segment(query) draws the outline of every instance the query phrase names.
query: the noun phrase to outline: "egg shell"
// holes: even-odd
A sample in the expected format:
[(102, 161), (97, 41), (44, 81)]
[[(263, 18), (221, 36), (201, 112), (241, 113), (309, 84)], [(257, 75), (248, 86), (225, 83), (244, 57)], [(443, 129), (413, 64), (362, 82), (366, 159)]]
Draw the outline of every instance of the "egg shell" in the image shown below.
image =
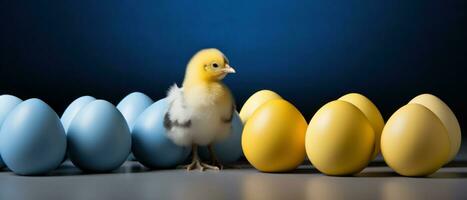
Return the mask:
[(405, 176), (423, 176), (432, 174), (444, 165), (449, 157), (450, 149), (450, 143), (448, 133), (441, 121), (434, 113), (424, 106), (416, 104), (409, 104), (402, 107), (393, 114), (387, 122), (383, 130), (381, 141), (381, 149), (385, 162), (394, 170), (398, 173)]
[(454, 159), (458, 152), (460, 148), (462, 139), (461, 138), (461, 131), (459, 123), (453, 111), (449, 107), (446, 103), (445, 103), (439, 98), (433, 95), (429, 94), (423, 94), (416, 97), (409, 102), (410, 105), (414, 103), (422, 105), (429, 109), (431, 111), (440, 119), (447, 130), (450, 141), (450, 155), (446, 163)]
[(282, 97), (276, 93), (272, 91), (268, 90), (262, 90), (255, 93), (250, 97), (247, 100), (242, 107), (239, 114), (242, 121), (245, 125), (246, 122), (251, 116), (260, 106), (268, 101), (278, 99), (282, 99)]
[(382, 130), (384, 126), (384, 120), (380, 112), (376, 106), (377, 105), (373, 104), (371, 100), (364, 96), (360, 94), (356, 93), (352, 93), (345, 95), (338, 99), (339, 100), (345, 101), (350, 103), (360, 109), (370, 122), (374, 130), (375, 136), (375, 144), (372, 156), (372, 161), (380, 152), (380, 141)]
[(264, 172), (282, 172), (292, 170), (299, 166), (303, 161), (305, 157), (305, 134), (307, 125), (306, 121), (302, 115), (293, 105), (286, 101), (282, 100), (272, 100), (260, 106), (249, 119), (245, 125), (242, 136), (242, 146), (245, 156), (250, 163), (257, 169)]
[(138, 117), (143, 111), (154, 103), (154, 102), (151, 98), (144, 94), (140, 92), (133, 92), (125, 97), (118, 103), (117, 108), (122, 114), (124, 117), (131, 131), (135, 122)]
[[(96, 100), (94, 97), (90, 96), (83, 96), (74, 100), (65, 110), (60, 119), (63, 126), (65, 130), (65, 133), (67, 133), (71, 121), (80, 110), (85, 106), (91, 102)], [(65, 154), (63, 161), (67, 160), (67, 155)]]
[[(8, 115), (16, 106), (22, 102), (22, 100), (14, 96), (10, 95), (1, 95), (0, 98), (0, 129), (2, 125), (4, 120), (6, 119)], [(1, 170), (4, 166), (5, 167), (2, 157), (0, 155), (0, 168)]]
[(311, 120), (308, 127), (306, 135), (306, 150), (308, 157), (313, 165), (320, 171), (328, 175), (351, 175), (359, 172), (367, 166), (370, 161), (373, 152), (375, 140), (375, 134), (370, 122), (360, 110), (352, 104), (345, 101), (337, 100), (326, 104), (317, 111)]
[(94, 97), (90, 96), (83, 96), (74, 100), (65, 110), (60, 119), (66, 132), (68, 130), (70, 123), (75, 116), (83, 107), (92, 102), (96, 100)]
[(182, 163), (187, 158), (191, 151), (191, 147), (176, 146), (167, 136), (166, 130), (163, 125), (164, 116), (168, 109), (168, 103), (166, 97), (156, 102), (149, 107), (139, 116), (134, 125), (132, 136), (132, 151), (137, 160), (147, 167), (152, 168), (169, 168), (174, 167)]
[[(218, 160), (223, 164), (227, 164), (232, 163), (240, 159), (243, 154), (241, 144), (241, 140), (243, 128), (243, 124), (238, 113), (235, 111), (232, 120), (232, 129), (230, 134), (228, 137), (221, 141), (216, 142), (213, 147), (214, 152)], [(209, 152), (207, 147), (201, 147), (199, 152), (202, 159), (206, 160), (210, 160)]]
[(131, 149), (131, 135), (127, 124), (122, 114), (110, 103), (104, 100), (97, 100), (88, 104), (79, 111), (70, 123), (67, 136), (68, 145), (68, 156), (73, 163), (82, 170), (96, 172), (105, 172), (114, 170), (121, 166), (128, 156)]
[[(146, 95), (140, 92), (133, 92), (122, 99), (117, 106), (117, 109), (121, 112), (125, 119), (130, 129), (131, 133), (135, 122), (137, 118), (146, 108), (150, 106), (154, 103), (152, 99)], [(134, 154), (130, 153), (128, 160), (134, 161), (135, 159)]]
[(46, 103), (41, 100), (33, 98), (22, 102), (13, 109), (5, 120), (0, 131), (0, 152), (4, 161), (8, 168), (16, 174), (23, 175), (31, 175), (44, 174), (58, 167), (63, 159), (67, 147), (66, 136), (64, 129), (57, 115)]

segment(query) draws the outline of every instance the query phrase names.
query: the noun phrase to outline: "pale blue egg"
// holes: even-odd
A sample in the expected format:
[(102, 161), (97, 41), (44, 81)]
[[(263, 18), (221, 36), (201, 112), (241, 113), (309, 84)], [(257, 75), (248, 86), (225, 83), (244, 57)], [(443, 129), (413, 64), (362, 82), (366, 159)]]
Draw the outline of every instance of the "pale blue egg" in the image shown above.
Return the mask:
[[(2, 125), (7, 116), (16, 106), (22, 102), (22, 100), (14, 96), (10, 95), (1, 95), (0, 98), (0, 129)], [(3, 160), (1, 156), (0, 157), (0, 169), (4, 167), (5, 166)]]
[(133, 92), (125, 97), (118, 103), (117, 108), (122, 114), (127, 122), (131, 132), (132, 129), (134, 124), (134, 123), (139, 115), (147, 108), (154, 103), (152, 99), (146, 95), (142, 93), (138, 92)]
[(33, 175), (46, 173), (58, 167), (60, 164), (66, 151), (67, 144), (65, 131), (56, 113), (44, 102), (38, 99), (29, 99), (19, 104), (13, 109), (5, 120), (0, 131), (0, 152), (7, 167), (17, 174), (24, 175)]
[(73, 163), (82, 170), (96, 172), (105, 172), (114, 170), (118, 168), (123, 164), (130, 152), (131, 148), (131, 138), (128, 126), (122, 114), (118, 111), (114, 105), (104, 100), (95, 100), (81, 109), (72, 120), (69, 127), (67, 136), (68, 146), (68, 156)]
[[(237, 112), (235, 112), (232, 121), (232, 127), (231, 134), (225, 139), (221, 141), (214, 144), (213, 148), (216, 155), (219, 160), (222, 164), (228, 164), (236, 161), (240, 159), (243, 154), (241, 143), (241, 137), (243, 130), (243, 124)], [(210, 160), (209, 153), (207, 147), (200, 147), (200, 156), (205, 160)]]
[(65, 131), (67, 131), (70, 124), (70, 123), (75, 116), (83, 107), (92, 102), (96, 100), (94, 97), (90, 96), (84, 96), (80, 97), (75, 100), (67, 107), (62, 115), (61, 119), (60, 119), (64, 127)]
[[(90, 96), (83, 96), (76, 99), (67, 107), (62, 115), (61, 119), (60, 119), (64, 127), (66, 134), (68, 131), (68, 130), (70, 123), (75, 116), (83, 107), (92, 102), (96, 100), (94, 97)], [(64, 162), (67, 158), (67, 155), (66, 154), (63, 160)]]
[(164, 116), (168, 109), (168, 104), (167, 99), (161, 99), (150, 106), (140, 115), (136, 121), (133, 129), (132, 138), (133, 145), (132, 146), (132, 151), (137, 160), (141, 162), (144, 165), (150, 168), (170, 168), (182, 163), (188, 156), (191, 152), (191, 148), (178, 146), (171, 141), (167, 136), (166, 130), (163, 125)]
[[(139, 115), (148, 107), (154, 103), (152, 99), (146, 95), (140, 92), (133, 92), (122, 99), (118, 105), (117, 104), (117, 109), (121, 112), (125, 119), (130, 129), (130, 133), (132, 131), (134, 124), (134, 123)], [(135, 160), (135, 159), (132, 153), (131, 152), (127, 160)]]

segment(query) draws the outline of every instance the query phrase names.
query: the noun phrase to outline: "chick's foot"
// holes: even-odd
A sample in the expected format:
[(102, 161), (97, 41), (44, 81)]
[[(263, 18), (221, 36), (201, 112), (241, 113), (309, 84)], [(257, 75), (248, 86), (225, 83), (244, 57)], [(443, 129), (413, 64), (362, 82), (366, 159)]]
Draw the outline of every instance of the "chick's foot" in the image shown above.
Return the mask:
[(208, 150), (210, 154), (211, 161), (211, 165), (215, 166), (222, 170), (224, 168), (220, 161), (219, 160), (214, 152), (214, 148), (213, 148), (212, 144), (208, 146)]
[(182, 167), (188, 171), (195, 170), (199, 169), (197, 170), (203, 171), (207, 169), (214, 170), (220, 170), (220, 168), (216, 166), (210, 165), (202, 162), (198, 159), (199, 160), (194, 160), (189, 164)]
[(202, 162), (199, 157), (198, 152), (198, 147), (197, 145), (193, 145), (192, 148), (192, 162), (189, 164), (182, 167), (184, 168), (188, 171), (199, 169), (201, 171), (203, 171), (207, 169), (216, 170), (220, 170), (220, 168), (216, 166), (210, 165)]
[(221, 170), (225, 167), (218, 161), (220, 160), (215, 159), (217, 160), (213, 160), (211, 163), (211, 165), (216, 167)]

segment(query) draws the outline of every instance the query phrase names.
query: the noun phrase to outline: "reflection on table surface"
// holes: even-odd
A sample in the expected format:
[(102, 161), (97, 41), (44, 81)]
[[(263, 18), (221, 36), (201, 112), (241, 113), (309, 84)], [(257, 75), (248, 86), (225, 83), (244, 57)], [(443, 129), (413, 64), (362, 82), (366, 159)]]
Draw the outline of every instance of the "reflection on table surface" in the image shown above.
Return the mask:
[(187, 172), (181, 169), (173, 170), (149, 170), (136, 162), (127, 162), (119, 169), (112, 173), (102, 174), (86, 174), (74, 167), (71, 163), (67, 163), (47, 176), (35, 176), (31, 177), (17, 176), (8, 171), (0, 171), (0, 199), (135, 199), (266, 199), (351, 199), (355, 198), (362, 199), (467, 199), (467, 162), (459, 162), (453, 163), (428, 177), (411, 178), (399, 176), (389, 168), (380, 163), (373, 164), (357, 175), (349, 177), (336, 177), (323, 175), (310, 166), (302, 166), (293, 172), (276, 174), (259, 172), (246, 165), (242, 165), (235, 168), (222, 171), (194, 172)]

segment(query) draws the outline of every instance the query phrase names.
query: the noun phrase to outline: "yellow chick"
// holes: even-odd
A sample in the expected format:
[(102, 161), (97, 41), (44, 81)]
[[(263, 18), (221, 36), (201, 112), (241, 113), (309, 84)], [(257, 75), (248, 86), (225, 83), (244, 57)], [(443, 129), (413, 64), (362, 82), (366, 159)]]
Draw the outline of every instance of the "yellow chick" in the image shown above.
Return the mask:
[[(235, 70), (229, 65), (229, 61), (219, 49), (204, 49), (195, 54), (188, 63), (182, 88), (179, 88), (176, 84), (170, 88), (167, 98), (169, 103), (169, 107), (164, 119), (164, 127), (166, 128), (168, 137), (177, 145), (192, 147), (192, 162), (184, 167), (188, 170), (197, 169), (202, 171), (206, 169), (222, 169), (222, 166), (216, 157), (212, 146), (214, 142), (221, 140), (227, 137), (230, 132), (232, 127), (231, 122), (235, 109), (235, 105), (233, 97), (229, 89), (222, 81), (225, 76), (230, 73), (235, 73)], [(202, 162), (199, 157), (198, 152), (198, 145), (207, 145), (211, 156), (211, 165)]]

